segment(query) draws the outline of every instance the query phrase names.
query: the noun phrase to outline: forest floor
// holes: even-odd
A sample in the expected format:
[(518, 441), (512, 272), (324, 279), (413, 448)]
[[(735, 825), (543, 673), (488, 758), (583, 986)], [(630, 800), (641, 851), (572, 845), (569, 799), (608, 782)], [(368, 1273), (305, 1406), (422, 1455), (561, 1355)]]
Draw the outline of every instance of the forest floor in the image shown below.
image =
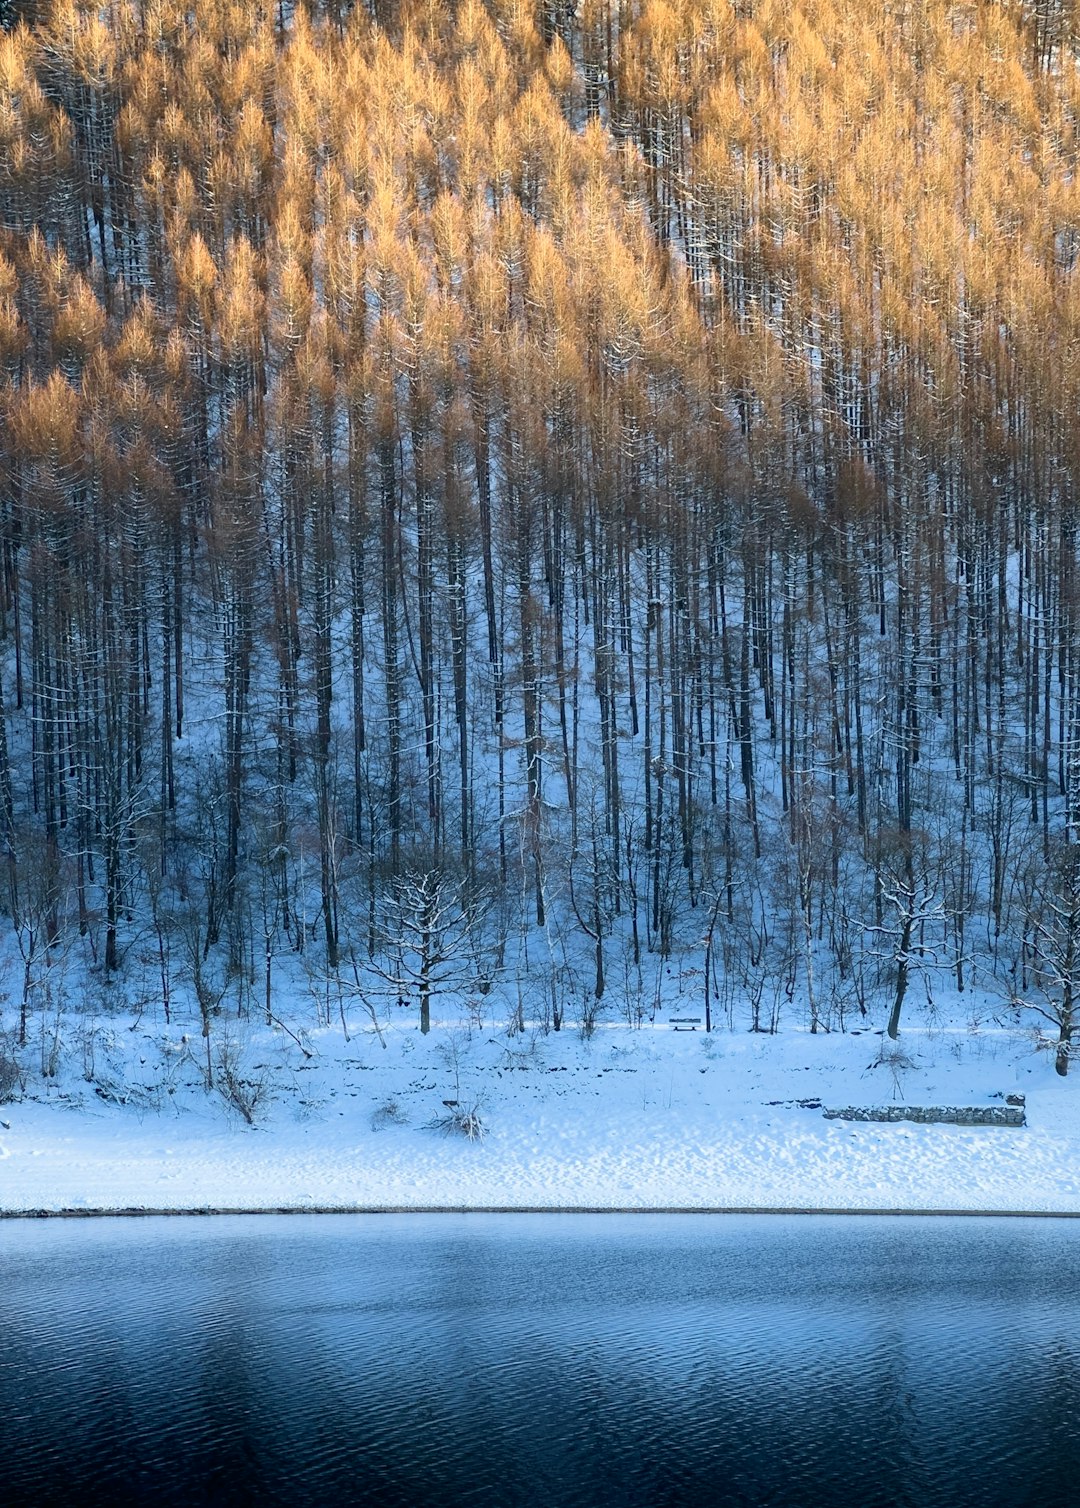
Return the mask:
[[(202, 1037), (142, 1021), (72, 1018), (42, 1026), (38, 1048), (60, 1066), (53, 1078), (26, 1071), (20, 1097), (0, 1107), (0, 1213), (117, 1210), (423, 1208), (943, 1210), (1080, 1212), (1080, 1068), (1063, 1080), (1028, 1031), (978, 1023), (915, 1022), (895, 1047), (874, 1029), (822, 1034), (790, 1029), (772, 1035), (676, 1026), (669, 1011), (639, 1026), (601, 1021), (590, 1036), (570, 1025), (558, 1033), (438, 1019), (427, 1037), (419, 1035), (414, 1014), (402, 1012), (376, 1032), (368, 1021), (304, 1032), (215, 1023), (215, 1088), (206, 1092)], [(995, 1105), (1020, 1092), (1027, 1101), (1023, 1128), (847, 1122), (823, 1117), (828, 1107)], [(482, 1134), (470, 1137), (447, 1122), (454, 1116)]]

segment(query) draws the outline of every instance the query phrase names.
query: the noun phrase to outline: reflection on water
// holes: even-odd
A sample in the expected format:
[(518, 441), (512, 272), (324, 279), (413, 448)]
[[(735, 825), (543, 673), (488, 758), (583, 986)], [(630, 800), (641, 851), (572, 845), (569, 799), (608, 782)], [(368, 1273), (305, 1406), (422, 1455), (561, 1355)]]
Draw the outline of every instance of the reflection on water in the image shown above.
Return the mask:
[(0, 1504), (205, 1504), (544, 1505), (841, 1505), (845, 1508), (1075, 1504), (1080, 1470), (1080, 1222), (1032, 1221), (628, 1216), (345, 1217), (0, 1223)]

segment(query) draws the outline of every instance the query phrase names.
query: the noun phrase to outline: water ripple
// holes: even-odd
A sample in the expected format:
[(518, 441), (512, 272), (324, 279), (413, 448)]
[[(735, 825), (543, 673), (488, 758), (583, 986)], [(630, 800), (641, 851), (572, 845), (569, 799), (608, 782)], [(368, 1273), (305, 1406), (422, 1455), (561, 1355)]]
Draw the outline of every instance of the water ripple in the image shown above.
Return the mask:
[(520, 1217), (314, 1219), (109, 1222), (0, 1228), (0, 1499), (7, 1508), (53, 1504), (372, 1504), (389, 1507), (588, 1508), (714, 1504), (785, 1508), (993, 1508), (993, 1504), (1067, 1505), (1080, 1469), (1080, 1227), (1046, 1222), (661, 1218), (548, 1220)]

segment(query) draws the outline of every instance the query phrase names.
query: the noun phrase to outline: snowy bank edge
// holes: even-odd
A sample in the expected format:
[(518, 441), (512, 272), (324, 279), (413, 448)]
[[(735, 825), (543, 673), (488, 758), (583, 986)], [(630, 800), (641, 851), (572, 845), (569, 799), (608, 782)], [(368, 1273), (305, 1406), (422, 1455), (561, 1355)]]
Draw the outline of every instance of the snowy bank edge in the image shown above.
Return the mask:
[(0, 1210), (0, 1220), (26, 1220), (169, 1217), (339, 1215), (370, 1216), (393, 1215), (595, 1215), (806, 1216), (935, 1218), (1080, 1219), (1080, 1210), (965, 1208), (758, 1206), (469, 1205), (321, 1205), (308, 1204), (253, 1207), (236, 1206), (160, 1207), (119, 1207)]

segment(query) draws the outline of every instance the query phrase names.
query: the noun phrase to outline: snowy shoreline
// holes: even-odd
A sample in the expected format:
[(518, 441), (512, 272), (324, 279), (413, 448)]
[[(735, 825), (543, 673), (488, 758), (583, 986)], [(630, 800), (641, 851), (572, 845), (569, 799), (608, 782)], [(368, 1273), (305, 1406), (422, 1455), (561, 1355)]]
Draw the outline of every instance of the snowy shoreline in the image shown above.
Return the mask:
[[(246, 1110), (218, 1084), (207, 1093), (195, 1041), (157, 1029), (99, 1025), (92, 1080), (72, 1071), (52, 1081), (29, 1080), (23, 1098), (0, 1108), (0, 1215), (169, 1213), (485, 1211), (1080, 1215), (1080, 1093), (1022, 1031), (932, 1027), (905, 1032), (900, 1055), (878, 1034), (696, 1032), (608, 1023), (587, 1037), (577, 1031), (515, 1033), (446, 1020), (423, 1037), (410, 1022), (373, 1032), (321, 1029), (296, 1038), (257, 1027), (234, 1045), (233, 1073), (251, 1095)], [(1023, 1095), (1027, 1120), (1023, 1127), (829, 1119), (830, 1106), (995, 1106)], [(475, 1111), (479, 1134), (471, 1140), (446, 1124), (453, 1115)]]
[(360, 1206), (233, 1208), (88, 1208), (0, 1210), (0, 1220), (101, 1219), (153, 1218), (278, 1217), (325, 1215), (365, 1216), (518, 1215), (585, 1216), (606, 1215), (838, 1217), (868, 1217), (986, 1219), (1080, 1219), (1080, 1210), (889, 1208), (740, 1207), (542, 1206), (447, 1206)]

